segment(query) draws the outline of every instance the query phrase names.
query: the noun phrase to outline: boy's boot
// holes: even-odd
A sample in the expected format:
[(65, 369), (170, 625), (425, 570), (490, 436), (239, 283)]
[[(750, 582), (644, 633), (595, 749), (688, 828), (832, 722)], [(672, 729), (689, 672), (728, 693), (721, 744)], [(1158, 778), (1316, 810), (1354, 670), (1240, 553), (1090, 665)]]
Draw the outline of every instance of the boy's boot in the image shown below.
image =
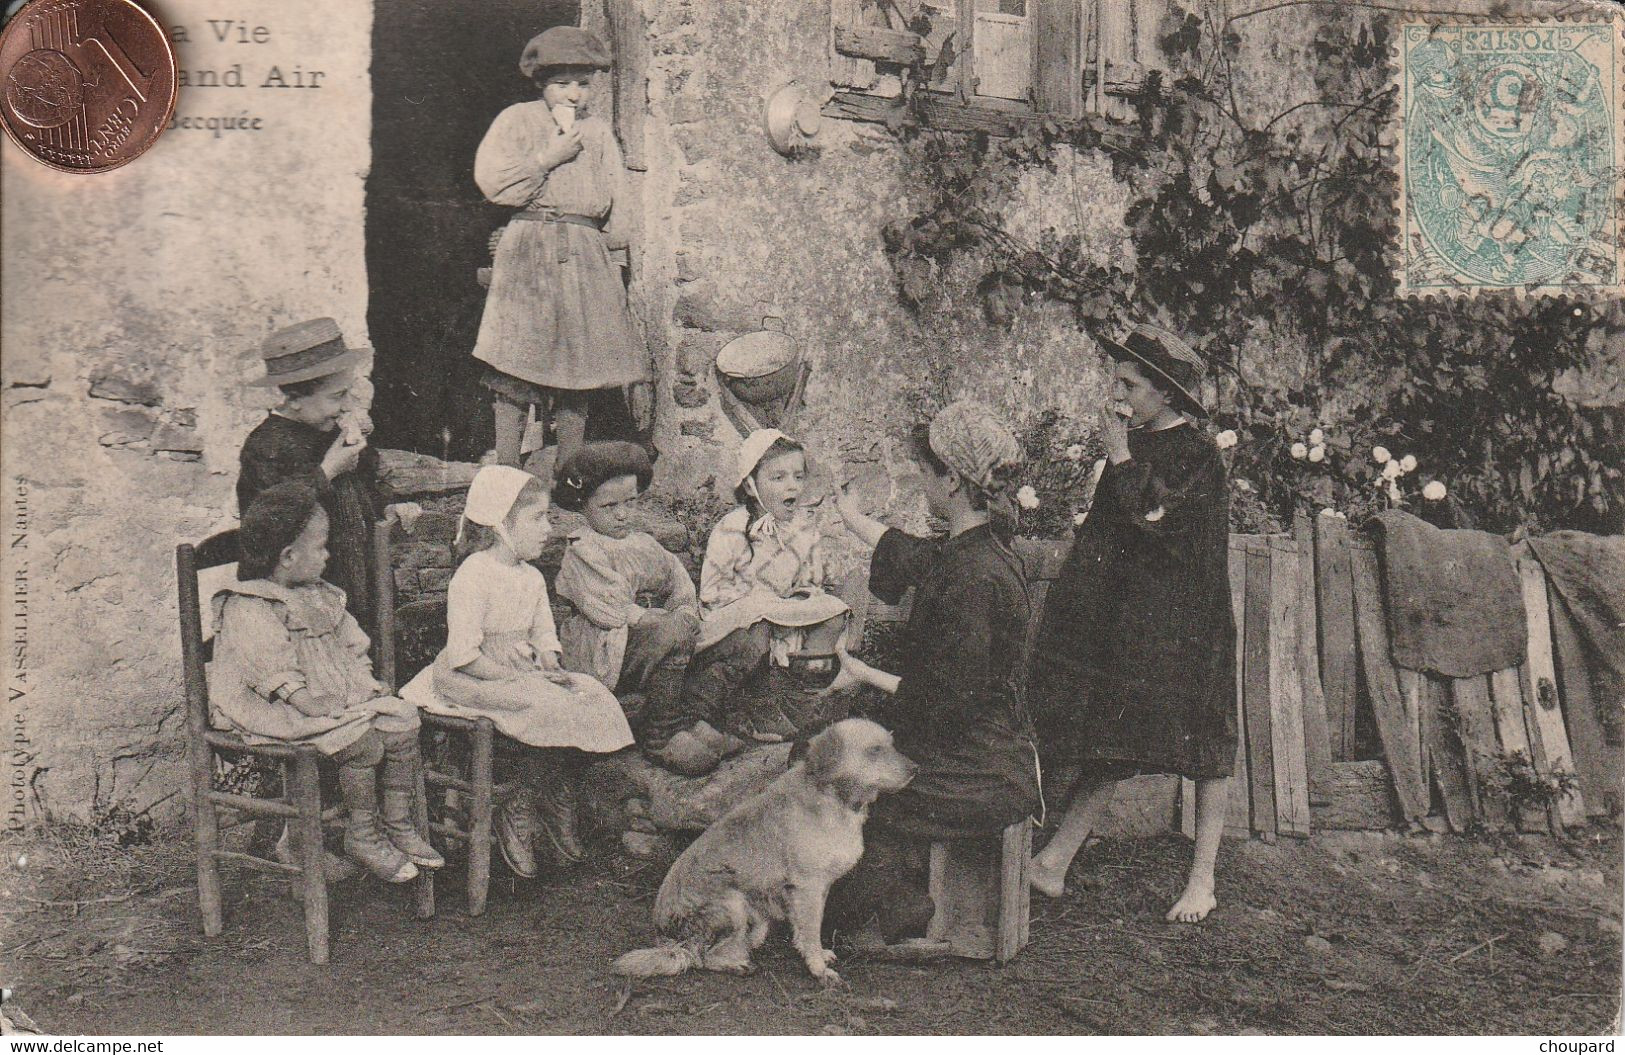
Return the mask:
[(344, 844), (345, 853), (375, 876), (387, 882), (398, 883), (417, 878), (418, 868), (388, 841), (379, 831), (376, 798), (375, 769), (344, 765), (339, 768), (339, 783), (346, 810)]
[(385, 756), (382, 772), (381, 810), (383, 830), (389, 842), (416, 865), (433, 869), (444, 867), (445, 860), (417, 829), (415, 814), (417, 776), (421, 761), (415, 732), (385, 734)]
[(540, 784), (536, 800), (540, 831), (545, 837), (547, 848), (558, 863), (565, 865), (578, 864), (586, 858), (586, 851), (577, 834), (577, 809), (576, 792), (581, 766), (572, 752), (556, 750), (549, 753), (547, 774)]

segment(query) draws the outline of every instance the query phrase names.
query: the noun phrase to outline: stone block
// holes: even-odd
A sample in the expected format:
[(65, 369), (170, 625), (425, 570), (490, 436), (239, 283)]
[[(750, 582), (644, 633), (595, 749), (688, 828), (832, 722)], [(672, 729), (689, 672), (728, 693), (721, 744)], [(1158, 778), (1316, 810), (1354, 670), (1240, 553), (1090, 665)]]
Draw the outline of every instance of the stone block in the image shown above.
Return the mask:
[(716, 150), (715, 131), (704, 122), (681, 125), (673, 128), (672, 133), (688, 165), (697, 164), (713, 156)]
[(406, 536), (413, 544), (442, 546), (449, 557), (449, 548), (454, 540), (461, 514), (439, 512), (426, 509), (415, 522)]
[(709, 403), (711, 396), (708, 385), (696, 380), (679, 378), (673, 385), (673, 397), (678, 406), (688, 409), (696, 409)]
[(421, 543), (415, 541), (408, 543), (397, 543), (391, 546), (390, 553), (391, 562), (395, 568), (415, 571), (434, 568), (447, 569), (453, 567), (453, 556), (448, 546), (430, 543)]
[(415, 597), (419, 592), (419, 578), (417, 570), (405, 568), (396, 568), (393, 573), (395, 588), (398, 598), (403, 600), (409, 597)]
[(156, 421), (146, 412), (123, 409), (104, 413), (102, 419), (105, 431), (98, 436), (98, 442), (103, 446), (117, 447), (143, 442), (151, 436), (157, 427)]
[(716, 422), (710, 418), (701, 418), (682, 421), (680, 425), (680, 435), (701, 439), (710, 439), (714, 437), (716, 430)]
[(763, 790), (787, 770), (791, 744), (757, 745), (724, 761), (714, 772), (702, 777), (685, 777), (668, 771), (648, 761), (638, 751), (622, 751), (589, 767), (583, 786), (583, 797), (623, 803), (635, 796), (647, 799), (647, 817), (662, 832), (703, 830), (738, 803)]
[(695, 377), (703, 377), (708, 375), (726, 338), (721, 334), (691, 331), (683, 335), (678, 344), (676, 366), (679, 373)]
[(194, 429), (182, 427), (174, 424), (164, 424), (157, 431), (151, 442), (151, 446), (155, 451), (170, 452), (201, 453), (204, 449), (204, 440)]
[(416, 497), (466, 491), (480, 465), (474, 463), (448, 462), (426, 455), (403, 451), (379, 449), (379, 483), (388, 501), (410, 500)]
[(421, 590), (439, 592), (445, 591), (453, 574), (452, 569), (436, 568), (427, 568), (421, 570), (418, 575)]
[(676, 272), (676, 282), (685, 283), (696, 281), (704, 277), (705, 273), (700, 264), (698, 254), (685, 251), (680, 251), (675, 254)]
[(102, 372), (91, 376), (90, 397), (137, 405), (158, 406), (162, 404), (161, 394), (154, 382), (131, 379), (108, 372)]

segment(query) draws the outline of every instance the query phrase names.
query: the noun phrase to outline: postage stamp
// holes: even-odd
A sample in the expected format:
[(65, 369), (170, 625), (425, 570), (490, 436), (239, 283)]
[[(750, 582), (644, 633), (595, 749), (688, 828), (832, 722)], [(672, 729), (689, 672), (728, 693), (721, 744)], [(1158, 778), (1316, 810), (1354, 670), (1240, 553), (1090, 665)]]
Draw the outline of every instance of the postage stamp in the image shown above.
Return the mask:
[(1619, 21), (1456, 21), (1401, 24), (1397, 59), (1401, 129), (1397, 141), (1400, 221), (1397, 268), (1401, 293), (1460, 295), (1503, 289), (1538, 295), (1605, 295), (1625, 291), (1625, 254), (1621, 253), (1622, 130), (1621, 38)]

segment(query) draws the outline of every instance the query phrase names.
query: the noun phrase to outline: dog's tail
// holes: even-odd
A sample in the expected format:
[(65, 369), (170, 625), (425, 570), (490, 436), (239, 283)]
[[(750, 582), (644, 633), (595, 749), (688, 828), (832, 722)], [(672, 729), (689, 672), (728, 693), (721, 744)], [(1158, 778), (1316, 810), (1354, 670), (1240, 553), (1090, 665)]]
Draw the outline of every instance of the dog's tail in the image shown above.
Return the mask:
[(633, 977), (645, 977), (678, 975), (701, 964), (699, 957), (685, 945), (672, 944), (631, 951), (618, 958), (611, 967), (614, 972), (621, 975)]

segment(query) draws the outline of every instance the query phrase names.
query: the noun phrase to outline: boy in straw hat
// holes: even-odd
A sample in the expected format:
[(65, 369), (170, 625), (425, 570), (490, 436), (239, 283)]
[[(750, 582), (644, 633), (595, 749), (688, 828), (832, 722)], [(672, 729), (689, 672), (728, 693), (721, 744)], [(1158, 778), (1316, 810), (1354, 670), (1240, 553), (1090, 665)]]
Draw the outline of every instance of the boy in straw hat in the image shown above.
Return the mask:
[(1236, 751), (1234, 635), (1228, 576), (1228, 488), (1225, 469), (1214, 442), (1189, 420), (1206, 416), (1197, 394), (1204, 369), (1201, 359), (1178, 335), (1142, 324), (1120, 343), (1101, 341), (1114, 362), (1114, 404), (1102, 410), (1102, 430), (1109, 460), (1061, 574), (1049, 594), (1035, 654), (1031, 690), (1046, 761), (1080, 772), (1055, 837), (1033, 860), (1032, 884), (1049, 896), (1060, 896), (1070, 862), (1108, 807), (1116, 782), (1143, 773), (1176, 773), (1197, 782), (1196, 846), (1186, 888), (1166, 919), (1196, 923), (1214, 907), (1214, 870)]
[[(253, 387), (280, 389), (283, 401), (247, 436), (240, 453), (240, 473), (235, 489), (241, 514), (265, 488), (288, 482), (304, 482), (316, 490), (330, 520), (330, 562), (323, 577), (346, 592), (349, 610), (370, 634), (376, 630), (375, 598), (370, 571), (372, 530), (380, 512), (376, 486), (377, 459), (358, 427), (344, 422), (357, 367), (367, 350), (347, 347), (337, 322), (330, 318), (317, 318), (279, 329), (262, 342), (265, 376), (251, 383)], [(413, 503), (393, 507), (405, 520), (414, 518), (419, 508)]]
[(934, 907), (923, 887), (929, 842), (992, 835), (1040, 810), (1037, 758), (1024, 701), (1023, 643), (1030, 610), (1024, 570), (1010, 545), (1018, 517), (1013, 497), (1022, 463), (1019, 444), (992, 409), (968, 400), (952, 403), (912, 437), (931, 514), (948, 524), (947, 538), (916, 538), (865, 515), (846, 492), (837, 495), (837, 507), (849, 530), (873, 549), (869, 588), (883, 601), (896, 604), (911, 587), (915, 597), (899, 650), (901, 674), (885, 673), (841, 651), (841, 671), (830, 691), (863, 682), (891, 695), (875, 717), (894, 732), (896, 748), (919, 765), (919, 772), (907, 790), (878, 799), (870, 812), (863, 859), (831, 892), (830, 915), (840, 926), (856, 929), (859, 945), (921, 935)]

